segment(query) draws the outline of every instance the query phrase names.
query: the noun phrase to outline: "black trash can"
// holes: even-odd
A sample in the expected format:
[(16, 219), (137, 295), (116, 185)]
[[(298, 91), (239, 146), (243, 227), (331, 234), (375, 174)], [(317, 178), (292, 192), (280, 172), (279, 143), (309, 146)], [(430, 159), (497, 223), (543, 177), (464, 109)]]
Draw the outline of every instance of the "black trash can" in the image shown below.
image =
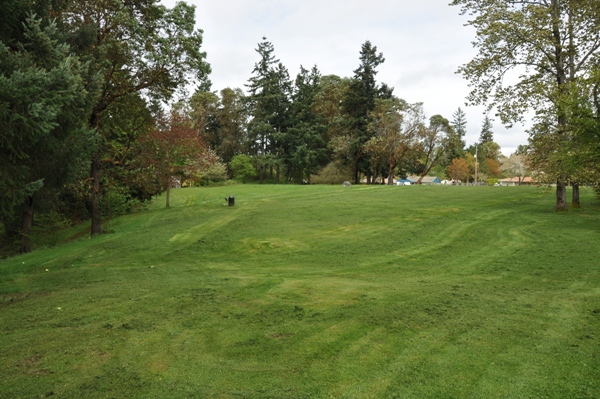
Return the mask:
[(229, 206), (234, 206), (235, 202), (235, 200), (234, 196), (230, 196), (225, 200), (227, 201)]

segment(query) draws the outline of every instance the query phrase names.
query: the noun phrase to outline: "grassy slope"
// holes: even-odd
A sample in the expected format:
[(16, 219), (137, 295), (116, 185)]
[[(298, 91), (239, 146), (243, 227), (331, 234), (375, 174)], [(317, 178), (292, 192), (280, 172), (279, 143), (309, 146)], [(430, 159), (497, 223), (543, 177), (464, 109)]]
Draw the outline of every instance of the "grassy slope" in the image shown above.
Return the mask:
[[(61, 398), (301, 398), (600, 398), (600, 277), (598, 259), (600, 209), (594, 206), (564, 214), (552, 213), (552, 195), (536, 188), (428, 187), (236, 186), (223, 188), (175, 190), (170, 210), (160, 198), (151, 210), (112, 221), (114, 233), (3, 261), (0, 267), (0, 398), (52, 397)], [(223, 197), (236, 195), (236, 207), (225, 207)], [(584, 202), (592, 202), (592, 193), (584, 191)]]

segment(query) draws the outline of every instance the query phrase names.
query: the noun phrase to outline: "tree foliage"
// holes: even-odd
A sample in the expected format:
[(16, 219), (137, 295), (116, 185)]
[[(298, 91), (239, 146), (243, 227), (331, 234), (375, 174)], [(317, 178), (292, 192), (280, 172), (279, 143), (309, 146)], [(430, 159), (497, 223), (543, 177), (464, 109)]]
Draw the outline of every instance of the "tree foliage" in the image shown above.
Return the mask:
[(290, 172), (290, 180), (295, 174), (299, 182), (306, 181), (310, 182), (311, 177), (323, 164), (327, 159), (326, 128), (324, 122), (324, 118), (315, 111), (317, 96), (320, 88), (321, 74), (316, 66), (309, 71), (301, 66), (300, 71), (295, 81), (295, 88), (292, 98), (293, 102), (290, 111), (290, 127), (287, 133), (288, 146), (289, 150), (288, 164)]
[(457, 182), (467, 182), (469, 177), (469, 168), (466, 159), (462, 158), (454, 158), (450, 164), (447, 169), (447, 175), (453, 180)]
[(186, 174), (190, 176), (200, 172), (214, 162), (209, 159), (205, 162), (200, 158), (205, 151), (205, 146), (198, 133), (192, 126), (192, 122), (185, 114), (174, 112), (168, 116), (157, 120), (157, 126), (139, 140), (143, 143), (144, 150), (143, 157), (146, 168), (151, 170), (162, 191), (166, 189), (166, 207), (170, 207), (170, 190), (174, 183), (174, 179), (179, 177), (182, 181)]
[(418, 136), (421, 129), (424, 116), (421, 104), (409, 104), (399, 98), (393, 97), (388, 99), (377, 99), (374, 110), (371, 114), (371, 120), (369, 126), (372, 137), (365, 145), (365, 151), (370, 157), (372, 165), (379, 165), (383, 169), (387, 168), (388, 184), (393, 184), (396, 166), (402, 165), (409, 152), (415, 151), (418, 146)]
[[(560, 154), (566, 154), (560, 149), (568, 145), (574, 121), (569, 118), (568, 105), (573, 92), (578, 92), (583, 82), (589, 79), (598, 68), (600, 44), (599, 3), (595, 0), (454, 0), (451, 4), (461, 7), (461, 14), (468, 14), (471, 18), (467, 24), (475, 28), (477, 36), (473, 44), (480, 51), (470, 62), (460, 67), (459, 72), (470, 81), (473, 88), (468, 98), (472, 104), (487, 104), (491, 108), (495, 106), (503, 123), (508, 124), (524, 120), (527, 111), (531, 109), (535, 111), (538, 124), (532, 131), (533, 143), (543, 143), (545, 149), (551, 140)], [(553, 166), (552, 174), (557, 177), (556, 210), (566, 210), (566, 193), (565, 188), (568, 172), (563, 159), (556, 158), (542, 164)], [(540, 138), (541, 135), (556, 136), (551, 139)]]
[(420, 162), (422, 166), (422, 171), (418, 182), (420, 183), (423, 177), (427, 175), (446, 155), (450, 147), (450, 137), (452, 134), (452, 127), (447, 119), (440, 115), (435, 115), (430, 118), (430, 122), (428, 127), (422, 126), (419, 133), (420, 149)]
[(450, 138), (450, 147), (448, 156), (448, 160), (451, 162), (454, 158), (459, 158), (465, 155), (465, 144), (466, 146), (465, 138), (467, 131), (467, 124), (466, 115), (463, 110), (459, 107), (456, 112), (452, 115), (453, 119), (451, 123), (452, 129), (452, 133), (449, 138)]
[(361, 46), (360, 57), (360, 66), (354, 71), (354, 75), (342, 103), (343, 111), (345, 115), (347, 136), (345, 141), (349, 143), (350, 158), (354, 169), (355, 183), (358, 183), (360, 172), (369, 172), (369, 159), (365, 156), (364, 145), (371, 137), (368, 130), (370, 120), (369, 113), (374, 110), (376, 98), (380, 97), (391, 96), (391, 90), (385, 86), (380, 87), (376, 81), (377, 67), (385, 61), (382, 53), (377, 53), (377, 47), (372, 45), (371, 41), (367, 41)]
[(89, 126), (97, 131), (101, 138), (98, 142), (91, 160), (91, 194), (92, 234), (101, 233), (100, 199), (102, 192), (102, 179), (105, 160), (112, 157), (105, 144), (111, 140), (105, 140), (112, 133), (103, 128), (113, 116), (111, 111), (126, 106), (125, 102), (133, 95), (140, 95), (147, 99), (148, 107), (154, 101), (170, 99), (174, 92), (194, 82), (207, 89), (210, 84), (206, 77), (211, 70), (205, 60), (206, 54), (201, 52), (202, 32), (195, 29), (194, 7), (180, 1), (171, 10), (165, 7), (157, 0), (112, 0), (104, 2), (86, 1), (70, 2), (68, 7), (60, 16), (61, 26), (80, 57), (88, 63), (90, 72), (87, 81), (87, 89), (94, 98), (94, 105), (88, 119)]
[(77, 57), (72, 55), (70, 47), (60, 40), (60, 34), (54, 22), (43, 26), (42, 20), (31, 13), (23, 26), (22, 41), (10, 41), (11, 48), (4, 41), (0, 42), (0, 133), (0, 217), (8, 233), (13, 236), (21, 234), (23, 238), (21, 250), (26, 252), (31, 249), (28, 237), (33, 222), (34, 202), (54, 194), (54, 190), (74, 179), (85, 165), (83, 158), (90, 146), (93, 134), (85, 125), (85, 117), (90, 107), (82, 79), (85, 69)]

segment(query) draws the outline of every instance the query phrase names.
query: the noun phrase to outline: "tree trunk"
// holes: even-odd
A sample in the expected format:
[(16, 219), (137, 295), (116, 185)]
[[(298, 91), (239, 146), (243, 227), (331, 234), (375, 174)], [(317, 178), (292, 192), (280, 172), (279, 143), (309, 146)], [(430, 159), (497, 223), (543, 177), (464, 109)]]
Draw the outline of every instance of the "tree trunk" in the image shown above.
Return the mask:
[(166, 208), (169, 208), (170, 206), (170, 193), (171, 189), (170, 184), (167, 186), (166, 195)]
[(101, 224), (100, 194), (100, 161), (99, 154), (94, 154), (91, 165), (91, 176), (92, 180), (91, 199), (91, 214), (92, 218), (91, 223), (91, 235), (93, 236), (102, 233)]
[[(559, 21), (561, 21), (560, 0), (552, 0), (550, 5), (553, 17), (552, 26), (552, 30), (553, 44), (555, 53), (556, 65), (556, 80), (558, 89), (561, 94), (566, 93), (567, 87), (567, 76), (565, 68), (565, 52), (561, 35)], [(556, 211), (567, 211), (566, 188), (564, 173), (562, 173), (557, 183), (556, 192)], [(558, 133), (563, 139), (566, 133), (567, 121), (565, 106), (559, 103), (557, 111)]]
[(567, 211), (566, 192), (566, 183), (563, 181), (559, 181), (557, 182), (556, 191), (556, 211), (559, 212)]
[(394, 166), (392, 161), (390, 158), (389, 166), (388, 181), (388, 185), (393, 185), (394, 183)]
[(25, 203), (23, 207), (22, 215), (21, 236), (21, 246), (20, 253), (27, 253), (31, 252), (32, 248), (31, 237), (30, 238), (31, 230), (33, 224), (34, 208), (34, 204), (33, 197), (30, 196), (25, 199)]
[(574, 183), (572, 186), (573, 191), (572, 192), (572, 200), (571, 207), (576, 209), (580, 208), (580, 200), (579, 185)]

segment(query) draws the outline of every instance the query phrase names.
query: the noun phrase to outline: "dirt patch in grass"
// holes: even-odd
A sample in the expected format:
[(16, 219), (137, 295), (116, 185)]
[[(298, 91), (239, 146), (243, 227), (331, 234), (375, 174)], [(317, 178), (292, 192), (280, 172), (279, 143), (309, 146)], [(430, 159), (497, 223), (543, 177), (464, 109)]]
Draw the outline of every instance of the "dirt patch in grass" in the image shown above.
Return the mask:
[(52, 373), (52, 371), (45, 368), (40, 367), (43, 356), (38, 354), (22, 360), (18, 362), (16, 366), (19, 370), (19, 373), (23, 375), (35, 377), (48, 375)]
[(295, 336), (295, 334), (291, 333), (273, 333), (268, 335), (271, 337), (277, 339), (287, 338)]
[(0, 308), (6, 306), (12, 305), (23, 302), (28, 300), (40, 298), (48, 296), (50, 294), (47, 292), (21, 292), (17, 293), (6, 294), (0, 295)]

